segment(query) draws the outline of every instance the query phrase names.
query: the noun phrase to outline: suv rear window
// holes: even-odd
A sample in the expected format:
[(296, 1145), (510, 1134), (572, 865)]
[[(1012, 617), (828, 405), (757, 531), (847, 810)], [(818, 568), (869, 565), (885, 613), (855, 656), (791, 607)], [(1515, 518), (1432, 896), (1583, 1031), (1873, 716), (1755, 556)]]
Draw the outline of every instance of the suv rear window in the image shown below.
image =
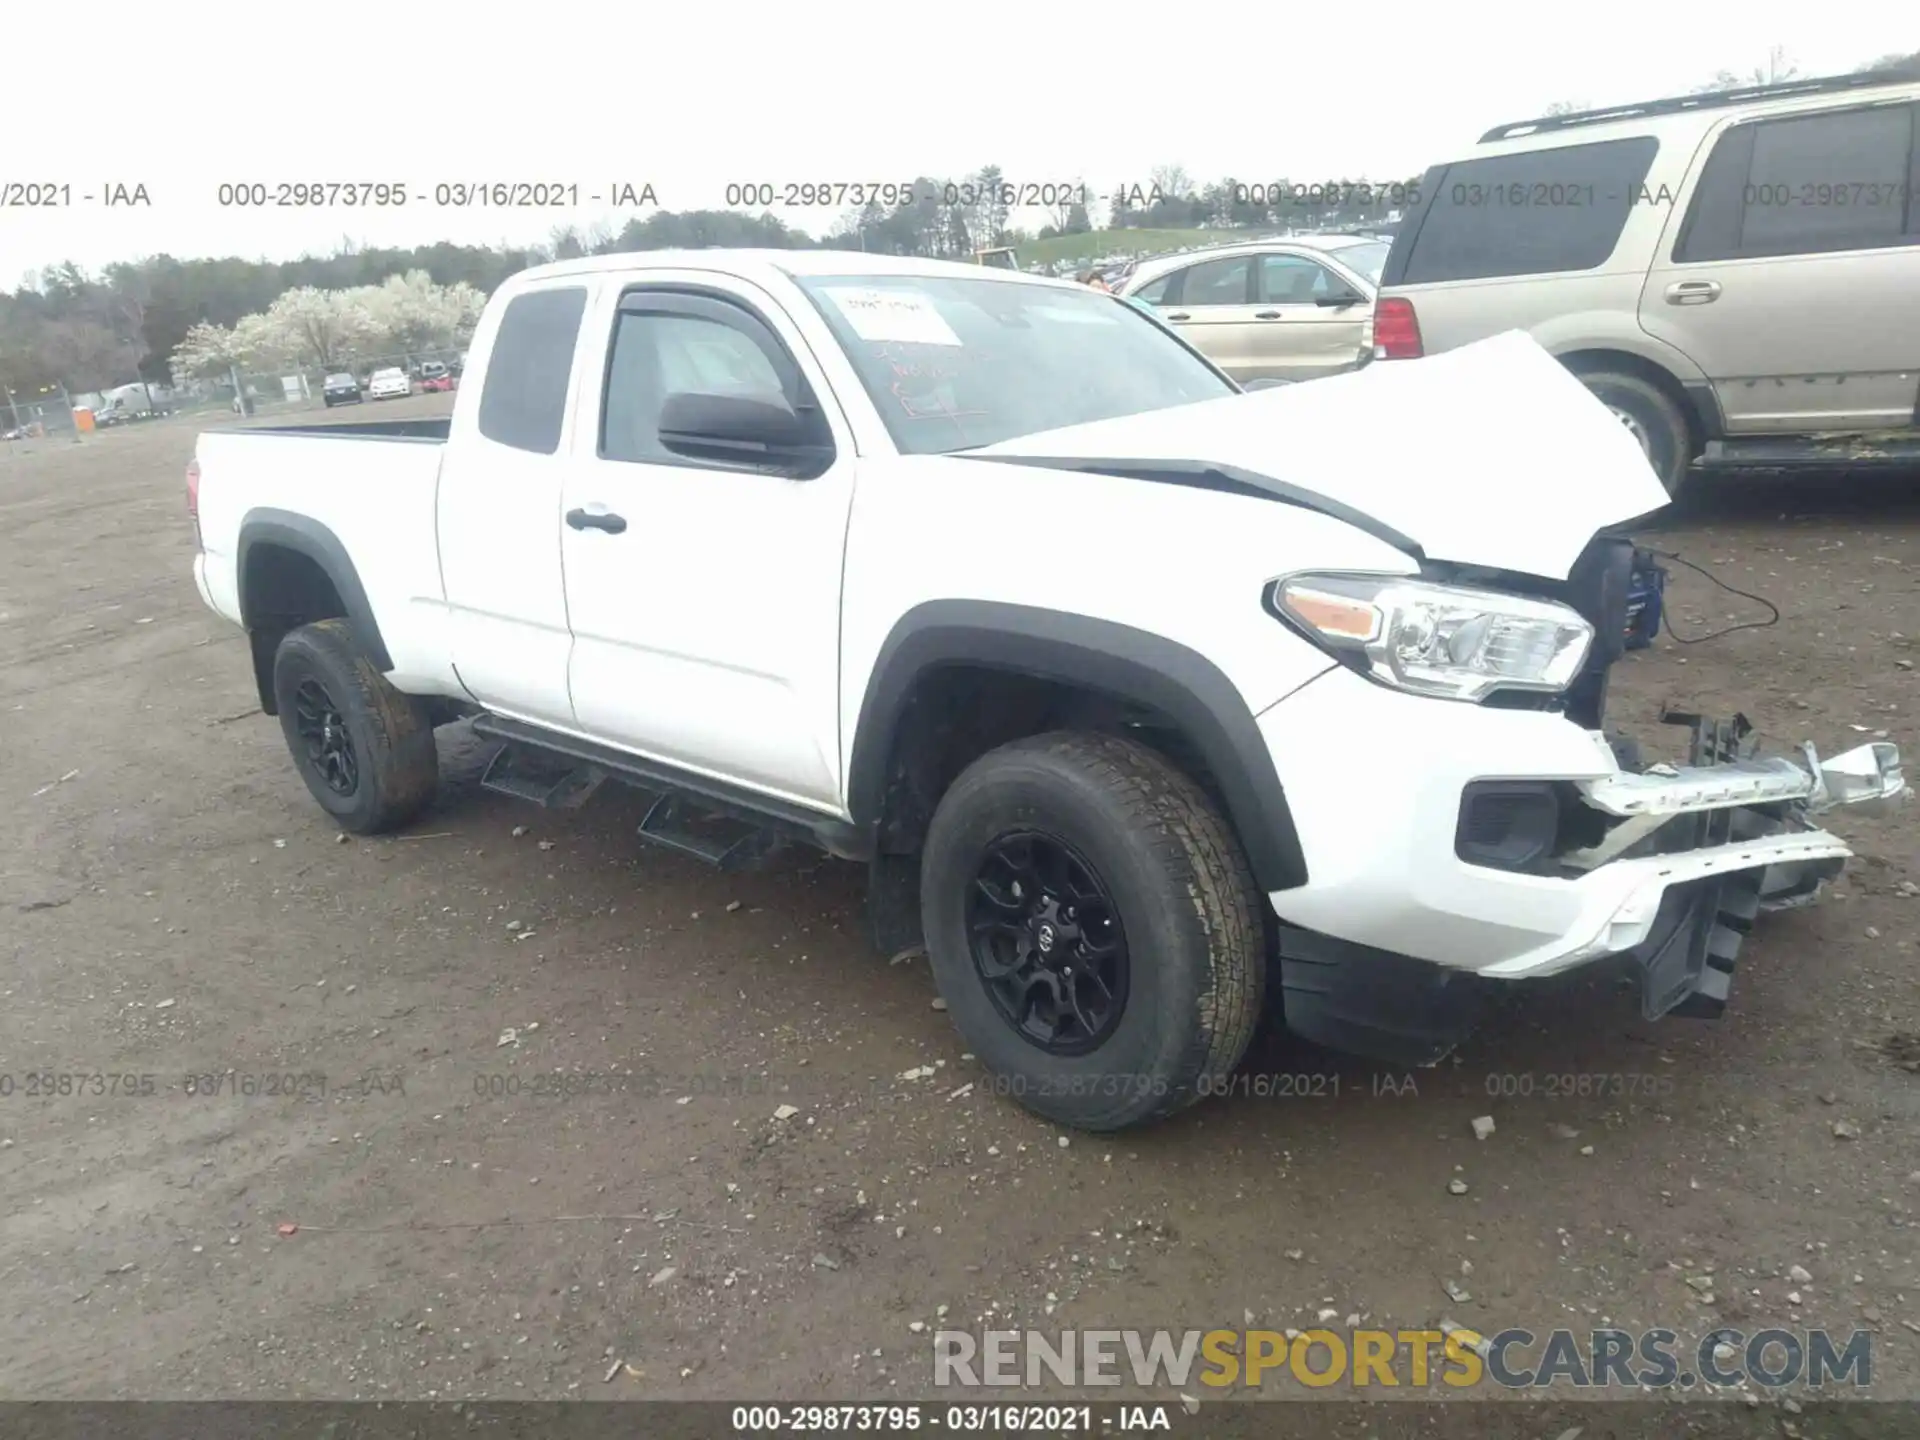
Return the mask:
[(489, 440), (521, 450), (550, 455), (558, 450), (577, 339), (586, 301), (585, 288), (567, 287), (531, 291), (511, 299), (504, 311), (488, 357), (478, 419), (479, 432)]
[(1646, 136), (1468, 160), (1430, 170), (1422, 183), (1425, 206), (1398, 234), (1383, 279), (1390, 285), (1592, 270), (1611, 256), (1659, 148), (1657, 138)]

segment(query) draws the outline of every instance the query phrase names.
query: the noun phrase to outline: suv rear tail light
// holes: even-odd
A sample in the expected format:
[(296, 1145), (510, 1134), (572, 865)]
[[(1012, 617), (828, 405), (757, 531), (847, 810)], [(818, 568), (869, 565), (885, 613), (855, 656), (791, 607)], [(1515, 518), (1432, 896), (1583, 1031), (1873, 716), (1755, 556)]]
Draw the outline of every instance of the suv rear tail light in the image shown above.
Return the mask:
[(1385, 297), (1377, 301), (1374, 316), (1374, 359), (1422, 358), (1423, 342), (1417, 317), (1412, 301), (1399, 297)]
[(193, 527), (195, 545), (197, 549), (204, 550), (199, 522), (198, 505), (198, 497), (200, 478), (200, 469), (197, 458), (189, 461), (186, 471), (187, 501), (187, 508)]

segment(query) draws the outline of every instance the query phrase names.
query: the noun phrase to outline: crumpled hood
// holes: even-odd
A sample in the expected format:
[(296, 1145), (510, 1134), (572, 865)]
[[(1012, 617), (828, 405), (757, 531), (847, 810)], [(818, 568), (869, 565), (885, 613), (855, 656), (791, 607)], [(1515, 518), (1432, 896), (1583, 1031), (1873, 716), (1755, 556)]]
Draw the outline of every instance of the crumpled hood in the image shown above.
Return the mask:
[(1433, 559), (1563, 580), (1595, 532), (1662, 508), (1669, 497), (1632, 436), (1584, 386), (1524, 332), (1513, 331), (1419, 361), (1380, 362), (1345, 375), (1024, 436), (968, 453), (982, 457), (1198, 462), (1235, 468), (1344, 505), (1402, 533)]

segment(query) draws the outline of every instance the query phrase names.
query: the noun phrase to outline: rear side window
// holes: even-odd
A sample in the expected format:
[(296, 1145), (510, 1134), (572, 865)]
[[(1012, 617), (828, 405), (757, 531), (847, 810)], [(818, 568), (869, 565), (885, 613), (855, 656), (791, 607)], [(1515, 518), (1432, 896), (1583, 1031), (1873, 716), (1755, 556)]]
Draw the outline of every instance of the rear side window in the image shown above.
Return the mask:
[(1423, 185), (1427, 208), (1397, 240), (1406, 250), (1404, 264), (1389, 263), (1388, 284), (1408, 284), (1592, 270), (1605, 262), (1613, 251), (1634, 205), (1644, 199), (1643, 186), (1660, 144), (1654, 137), (1638, 137), (1464, 161), (1432, 171)]
[(485, 438), (525, 451), (550, 455), (558, 450), (577, 339), (586, 302), (585, 288), (571, 287), (533, 291), (513, 298), (506, 307), (489, 355), (477, 426)]
[(1673, 256), (1680, 262), (1831, 252), (1920, 243), (1920, 214), (1914, 210), (1915, 106), (1854, 110), (1746, 124), (1723, 133), (1704, 168)]
[(1203, 262), (1182, 271), (1174, 303), (1184, 306), (1241, 305), (1249, 303), (1252, 257), (1242, 256)]

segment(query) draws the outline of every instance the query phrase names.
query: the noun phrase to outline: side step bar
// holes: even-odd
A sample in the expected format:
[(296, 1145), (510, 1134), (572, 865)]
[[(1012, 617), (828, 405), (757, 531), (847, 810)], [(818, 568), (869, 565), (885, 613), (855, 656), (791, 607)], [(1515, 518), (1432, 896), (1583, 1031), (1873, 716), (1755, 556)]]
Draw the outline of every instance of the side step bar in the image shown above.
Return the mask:
[(1827, 435), (1811, 437), (1750, 436), (1709, 442), (1697, 463), (1704, 469), (1742, 468), (1795, 470), (1878, 469), (1902, 469), (1920, 462), (1920, 428), (1863, 433), (1859, 435)]
[(867, 859), (872, 851), (871, 838), (848, 821), (733, 787), (605, 746), (504, 717), (484, 713), (471, 722), (475, 735), (503, 744), (482, 776), (482, 787), (554, 809), (576, 809), (611, 779), (654, 797), (636, 833), (643, 839), (729, 872), (759, 867), (789, 841), (803, 841), (842, 858)]
[(532, 802), (548, 809), (579, 809), (608, 779), (607, 772), (595, 766), (543, 765), (539, 753), (508, 743), (494, 755), (481, 779), (482, 788)]
[(651, 805), (636, 831), (641, 838), (729, 872), (760, 868), (788, 842), (782, 836), (731, 817), (700, 814), (690, 808), (682, 796), (671, 792), (660, 795)]

